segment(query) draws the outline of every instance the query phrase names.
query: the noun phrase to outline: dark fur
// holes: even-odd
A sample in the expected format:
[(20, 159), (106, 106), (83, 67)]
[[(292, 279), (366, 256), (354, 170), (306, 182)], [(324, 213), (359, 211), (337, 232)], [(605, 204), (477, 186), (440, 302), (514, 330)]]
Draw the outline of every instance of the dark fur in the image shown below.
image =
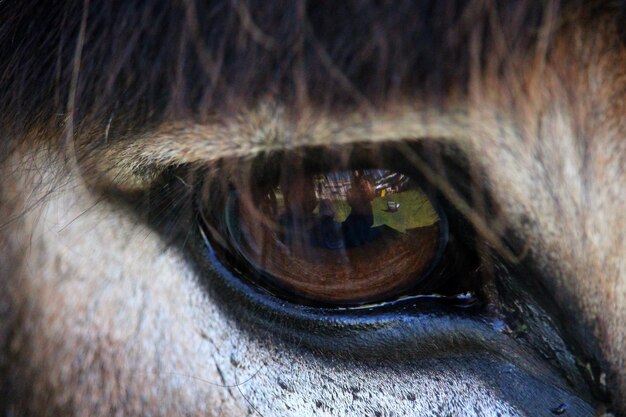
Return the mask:
[(61, 122), (71, 113), (76, 123), (86, 117), (103, 124), (113, 111), (131, 126), (191, 112), (202, 117), (271, 95), (297, 104), (309, 100), (324, 104), (360, 104), (400, 95), (426, 94), (436, 95), (465, 90), (472, 62), (502, 71), (509, 55), (535, 53), (537, 32), (548, 23), (566, 24), (562, 16), (576, 17), (576, 25), (609, 8), (592, 2), (545, 3), (527, 1), (486, 3), (472, 0), (384, 1), (225, 1), (195, 2), (146, 1), (110, 2), (73, 0), (46, 7), (36, 1), (6, 1), (0, 4), (0, 112), (4, 129)]

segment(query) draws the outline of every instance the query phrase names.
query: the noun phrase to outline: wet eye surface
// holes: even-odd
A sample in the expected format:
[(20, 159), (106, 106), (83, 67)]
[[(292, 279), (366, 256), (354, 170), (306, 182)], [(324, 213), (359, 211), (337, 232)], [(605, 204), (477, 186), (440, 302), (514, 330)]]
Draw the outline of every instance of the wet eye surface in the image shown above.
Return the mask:
[(445, 294), (475, 300), (467, 286), (450, 285), (450, 259), (442, 263), (455, 250), (449, 246), (448, 221), (444, 210), (415, 177), (398, 166), (361, 156), (347, 159), (334, 155), (297, 156), (284, 154), (279, 157), (267, 156), (221, 168), (196, 194), (201, 229), (220, 260), (235, 275), (280, 297), (303, 304), (350, 307), (392, 301), (403, 297)]
[(438, 258), (446, 238), (442, 235), (441, 220), (425, 193), (405, 175), (385, 170), (357, 170), (353, 171), (336, 171), (314, 175), (298, 174), (286, 176), (277, 184), (255, 189), (253, 194), (243, 199), (236, 190), (229, 193), (225, 216), (228, 235), (235, 250), (254, 268), (263, 274), (269, 286), (280, 288), (300, 297), (321, 302), (343, 304), (380, 301), (417, 286)]

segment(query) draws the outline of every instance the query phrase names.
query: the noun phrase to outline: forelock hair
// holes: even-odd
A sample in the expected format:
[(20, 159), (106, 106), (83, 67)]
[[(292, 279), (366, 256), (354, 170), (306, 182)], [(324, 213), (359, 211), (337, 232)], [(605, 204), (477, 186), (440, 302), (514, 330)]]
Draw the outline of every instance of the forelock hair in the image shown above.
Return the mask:
[(105, 122), (113, 113), (129, 129), (167, 117), (190, 115), (201, 117), (228, 111), (269, 96), (297, 105), (304, 103), (338, 106), (380, 101), (399, 95), (439, 96), (454, 91), (463, 94), (472, 68), (485, 66), (489, 60), (498, 72), (507, 61), (502, 52), (532, 53), (542, 24), (568, 12), (579, 15), (607, 8), (596, 2), (570, 1), (537, 2), (533, 1), (422, 0), (280, 1), (253, 0), (177, 1), (152, 0), (116, 2), (93, 0), (71, 0), (46, 4), (32, 0), (0, 1), (0, 121), (5, 132), (34, 125), (76, 123), (86, 120)]

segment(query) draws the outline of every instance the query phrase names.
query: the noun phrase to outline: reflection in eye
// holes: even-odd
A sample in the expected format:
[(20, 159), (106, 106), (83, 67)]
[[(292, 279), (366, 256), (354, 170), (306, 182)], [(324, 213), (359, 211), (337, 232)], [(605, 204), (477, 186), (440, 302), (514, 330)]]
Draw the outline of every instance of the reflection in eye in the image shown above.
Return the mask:
[(404, 174), (380, 169), (330, 171), (311, 174), (300, 170), (242, 191), (231, 187), (225, 196), (225, 211), (222, 235), (230, 244), (230, 249), (254, 271), (260, 285), (280, 290), (300, 299), (336, 305), (351, 305), (383, 301), (400, 296), (418, 287), (427, 277), (438, 261), (445, 247), (447, 237), (445, 221), (416, 182)]

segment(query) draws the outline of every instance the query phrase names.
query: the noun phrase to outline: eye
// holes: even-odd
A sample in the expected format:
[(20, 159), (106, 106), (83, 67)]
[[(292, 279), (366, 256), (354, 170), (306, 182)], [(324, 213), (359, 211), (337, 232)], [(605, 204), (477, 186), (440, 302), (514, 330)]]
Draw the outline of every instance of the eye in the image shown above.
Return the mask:
[(215, 249), (221, 262), (237, 276), (255, 286), (263, 288), (273, 295), (303, 304), (347, 307), (389, 302), (408, 297), (423, 296), (475, 301), (474, 292), (465, 274), (463, 283), (453, 282), (454, 270), (460, 263), (453, 244), (450, 248), (447, 216), (434, 194), (426, 190), (419, 178), (396, 159), (395, 165), (371, 150), (354, 152), (349, 156), (339, 153), (318, 151), (261, 156), (251, 161), (237, 161), (223, 164), (197, 194), (197, 203), (200, 225), (209, 246)]
[[(484, 178), (462, 150), (441, 140), (423, 140), (284, 150), (248, 158), (223, 159), (213, 163), (183, 165), (162, 171), (146, 194), (125, 197), (150, 225), (188, 260), (200, 290), (232, 323), (258, 341), (308, 348), (327, 357), (380, 363), (388, 358), (395, 360), (431, 358), (438, 354), (482, 351), (504, 355), (516, 363), (529, 348), (556, 359), (548, 365), (565, 372), (585, 390), (577, 359), (560, 332), (558, 316), (549, 314), (550, 300), (542, 289), (540, 272), (510, 257), (506, 249), (518, 254), (514, 231), (502, 228), (500, 241), (491, 240), (488, 232), (500, 228), (497, 202), (488, 191), (476, 190), (477, 178)], [(469, 217), (478, 215), (493, 222), (484, 224)], [(480, 207), (480, 212), (468, 211), (463, 207)]]

